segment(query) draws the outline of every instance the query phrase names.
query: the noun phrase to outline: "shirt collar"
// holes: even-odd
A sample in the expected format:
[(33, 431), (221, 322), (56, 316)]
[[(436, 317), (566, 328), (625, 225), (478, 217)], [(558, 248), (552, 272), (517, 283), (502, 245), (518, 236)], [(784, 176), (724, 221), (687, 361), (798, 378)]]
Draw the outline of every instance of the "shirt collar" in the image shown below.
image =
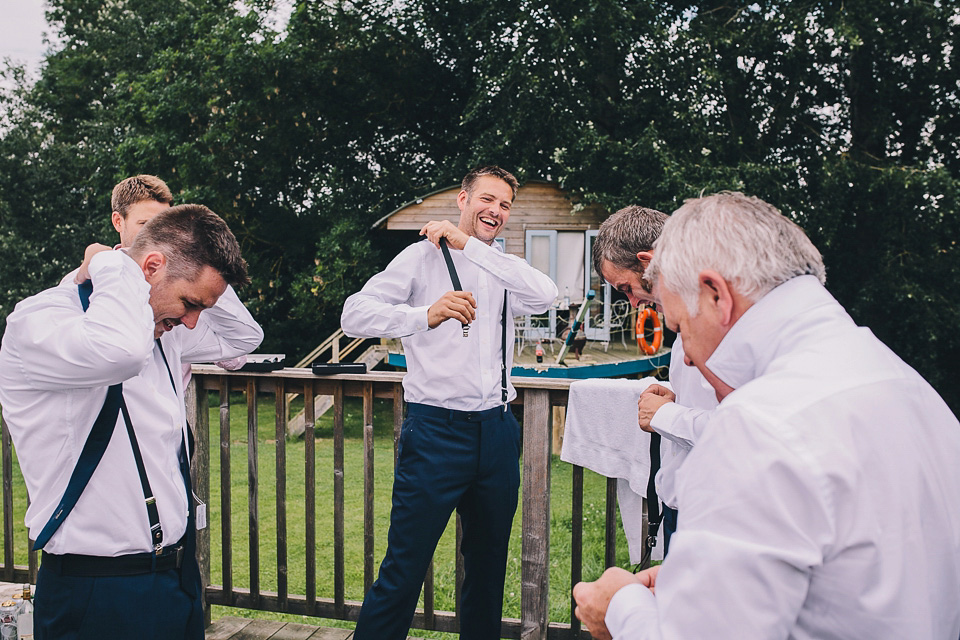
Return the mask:
[(736, 389), (764, 373), (771, 362), (785, 348), (794, 346), (804, 339), (817, 339), (810, 334), (825, 314), (835, 320), (839, 314), (852, 324), (851, 319), (815, 276), (805, 275), (793, 278), (776, 287), (751, 306), (730, 329), (706, 363), (707, 368), (727, 384)]

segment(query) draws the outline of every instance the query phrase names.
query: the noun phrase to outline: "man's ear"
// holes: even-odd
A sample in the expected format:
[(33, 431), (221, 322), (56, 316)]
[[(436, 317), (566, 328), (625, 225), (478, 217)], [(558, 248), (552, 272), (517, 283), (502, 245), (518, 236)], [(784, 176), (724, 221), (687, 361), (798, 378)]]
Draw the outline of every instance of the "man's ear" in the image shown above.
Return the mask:
[(699, 281), (701, 292), (701, 309), (710, 308), (717, 316), (722, 326), (727, 327), (731, 326), (735, 320), (735, 307), (736, 301), (734, 293), (729, 284), (720, 274), (712, 270), (705, 270), (699, 273)]
[(124, 220), (123, 216), (117, 211), (112, 211), (111, 219), (113, 226), (118, 233), (121, 233)]
[(457, 201), (458, 207), (462, 213), (465, 207), (466, 202), (469, 196), (466, 190), (461, 190), (457, 197)]
[(636, 254), (637, 259), (641, 266), (642, 270), (646, 270), (653, 258), (653, 253), (650, 251), (641, 251)]
[(140, 261), (140, 265), (144, 273), (147, 282), (152, 284), (155, 280), (163, 276), (165, 272), (166, 262), (166, 258), (163, 253), (156, 251), (150, 251), (143, 256)]

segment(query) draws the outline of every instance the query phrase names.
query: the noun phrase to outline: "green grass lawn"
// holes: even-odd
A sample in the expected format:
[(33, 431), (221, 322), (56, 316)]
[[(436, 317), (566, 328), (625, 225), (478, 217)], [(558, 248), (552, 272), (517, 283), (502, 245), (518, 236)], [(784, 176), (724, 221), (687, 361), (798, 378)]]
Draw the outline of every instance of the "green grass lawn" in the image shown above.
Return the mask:
[[(362, 406), (358, 398), (346, 398), (344, 410), (345, 450), (345, 599), (363, 600), (363, 475)], [(258, 403), (259, 528), (260, 588), (265, 591), (277, 591), (276, 528), (276, 433), (273, 396), (264, 395)], [(572, 467), (553, 456), (551, 464), (550, 621), (568, 622), (570, 618), (570, 594)], [(233, 584), (239, 587), (249, 587), (247, 460), (247, 418), (244, 397), (238, 393), (231, 397), (230, 465), (232, 497)], [(316, 430), (316, 488), (317, 596), (333, 598), (333, 432), (332, 411), (319, 419)], [(286, 457), (288, 593), (305, 594), (304, 442), (300, 439), (287, 439)], [(374, 559), (376, 568), (385, 554), (393, 475), (393, 410), (390, 401), (376, 399), (374, 413), (375, 486), (374, 505), (376, 522)], [(605, 478), (588, 471), (584, 471), (583, 579), (596, 579), (603, 571)], [(211, 583), (222, 584), (219, 435), (218, 394), (210, 395), (211, 466), (209, 518), (211, 527)], [(453, 516), (435, 554), (435, 610), (453, 611), (455, 583), (455, 529)], [(521, 513), (518, 507), (510, 546), (503, 616), (520, 618)], [(283, 619), (313, 624), (353, 627), (351, 623), (217, 606), (212, 613), (215, 619), (224, 615)], [(617, 565), (628, 566), (627, 545), (618, 519)], [(417, 631), (415, 635), (442, 638), (454, 636), (437, 632)]]

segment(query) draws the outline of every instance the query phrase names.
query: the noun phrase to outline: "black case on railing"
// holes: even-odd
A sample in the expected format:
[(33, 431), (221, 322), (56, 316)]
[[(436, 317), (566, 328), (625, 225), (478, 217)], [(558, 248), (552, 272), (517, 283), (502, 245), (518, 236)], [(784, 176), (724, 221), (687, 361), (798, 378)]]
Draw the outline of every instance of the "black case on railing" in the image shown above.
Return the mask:
[(318, 375), (351, 374), (364, 374), (367, 370), (366, 364), (362, 363), (315, 363), (311, 366), (313, 374)]

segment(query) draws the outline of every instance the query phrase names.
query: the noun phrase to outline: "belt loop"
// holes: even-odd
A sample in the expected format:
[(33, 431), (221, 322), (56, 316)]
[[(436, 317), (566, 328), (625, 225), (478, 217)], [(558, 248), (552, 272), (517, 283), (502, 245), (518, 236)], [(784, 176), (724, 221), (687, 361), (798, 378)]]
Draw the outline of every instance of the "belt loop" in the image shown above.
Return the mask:
[(151, 554), (151, 572), (156, 572), (157, 556), (157, 552), (156, 547), (153, 552)]

